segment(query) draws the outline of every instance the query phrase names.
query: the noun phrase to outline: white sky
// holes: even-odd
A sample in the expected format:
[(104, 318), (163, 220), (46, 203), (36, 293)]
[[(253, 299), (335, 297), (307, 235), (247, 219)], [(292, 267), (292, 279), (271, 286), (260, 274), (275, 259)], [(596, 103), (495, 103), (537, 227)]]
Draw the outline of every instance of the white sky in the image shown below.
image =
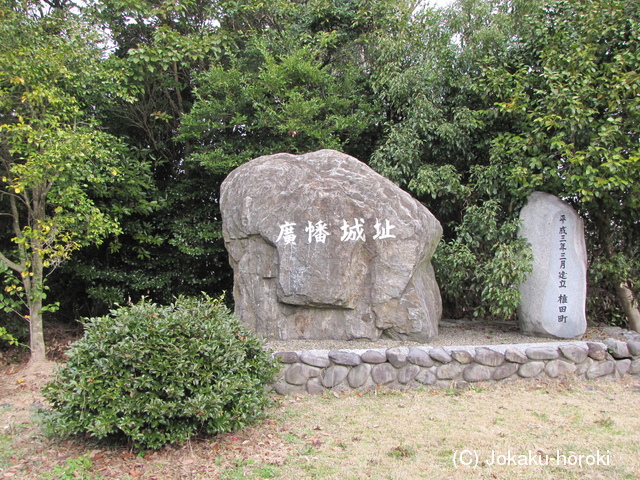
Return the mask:
[(426, 0), (426, 2), (424, 2), (434, 6), (440, 7), (444, 7), (449, 5), (455, 0)]

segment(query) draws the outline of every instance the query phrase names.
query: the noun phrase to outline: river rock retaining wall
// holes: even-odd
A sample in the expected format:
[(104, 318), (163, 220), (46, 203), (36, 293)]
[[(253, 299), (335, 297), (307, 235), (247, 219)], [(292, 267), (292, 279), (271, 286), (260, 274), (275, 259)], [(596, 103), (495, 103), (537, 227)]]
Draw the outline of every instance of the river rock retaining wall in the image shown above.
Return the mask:
[(583, 379), (609, 378), (613, 379), (628, 374), (640, 374), (640, 341), (607, 339), (603, 342), (558, 342), (530, 344), (459, 347), (431, 347), (425, 346), (362, 350), (340, 350), (284, 351), (273, 354), (283, 365), (272, 388), (279, 394), (285, 395), (305, 393), (314, 394), (337, 392), (372, 390), (381, 386), (397, 389), (405, 389), (426, 386), (449, 388), (480, 382), (503, 382), (519, 378), (556, 378), (569, 373)]

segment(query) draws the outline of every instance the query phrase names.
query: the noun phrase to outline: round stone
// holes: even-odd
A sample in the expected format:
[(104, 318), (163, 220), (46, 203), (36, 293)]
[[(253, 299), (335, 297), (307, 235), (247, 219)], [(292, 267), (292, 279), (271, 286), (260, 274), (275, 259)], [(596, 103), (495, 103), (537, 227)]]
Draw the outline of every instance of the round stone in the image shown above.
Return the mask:
[(613, 373), (615, 369), (615, 365), (613, 361), (608, 360), (597, 363), (595, 363), (587, 370), (586, 375), (587, 379), (592, 379), (597, 378)]
[(557, 347), (530, 347), (525, 352), (528, 358), (532, 360), (551, 360), (558, 359), (560, 355), (559, 354)]
[(488, 366), (498, 366), (504, 363), (505, 358), (504, 355), (494, 350), (484, 347), (479, 347), (475, 349), (475, 360), (479, 363)]
[(356, 366), (361, 363), (361, 359), (359, 355), (355, 353), (346, 351), (331, 350), (328, 355), (329, 359), (335, 363), (335, 364), (349, 366)]
[(446, 364), (452, 361), (452, 357), (441, 347), (437, 347), (429, 350), (429, 356), (433, 359), (444, 364)]
[(524, 378), (529, 378), (537, 376), (543, 370), (545, 366), (544, 362), (534, 361), (521, 365), (518, 370), (519, 375)]
[(278, 394), (283, 396), (304, 393), (304, 388), (299, 385), (292, 385), (283, 381), (273, 384), (274, 389)]
[(306, 385), (306, 389), (309, 394), (314, 395), (321, 395), (325, 393), (325, 389), (318, 378), (310, 378)]
[(328, 357), (315, 354), (309, 351), (302, 351), (299, 355), (300, 361), (308, 365), (321, 368), (327, 368), (330, 364)]
[(397, 371), (390, 364), (386, 363), (381, 363), (383, 364), (378, 364), (373, 367), (371, 372), (371, 376), (375, 384), (380, 385), (386, 384), (391, 382), (395, 380), (397, 375)]
[(452, 358), (462, 364), (468, 364), (473, 362), (474, 361), (474, 357), (468, 351), (464, 350), (455, 350), (451, 352), (451, 354)]
[(577, 365), (576, 374), (577, 375), (585, 375), (588, 370), (595, 362), (592, 358), (587, 357), (584, 361)]
[(478, 364), (473, 364), (466, 367), (463, 372), (463, 376), (464, 380), (471, 383), (475, 382), (486, 381), (491, 379), (492, 372), (487, 366)]
[(513, 348), (507, 348), (505, 351), (505, 359), (510, 362), (515, 363), (521, 364), (528, 363), (529, 359), (523, 352), (517, 349)]
[(603, 341), (606, 346), (607, 346), (608, 350), (615, 359), (621, 359), (628, 358), (631, 356), (627, 346), (627, 342), (625, 342), (609, 338)]
[(407, 356), (407, 360), (411, 363), (423, 367), (430, 367), (434, 365), (434, 363), (432, 359), (426, 351), (421, 348), (411, 347)]
[(588, 349), (577, 345), (562, 345), (559, 347), (561, 352), (564, 357), (576, 364), (582, 363), (586, 359), (588, 355)]
[(361, 360), (366, 363), (377, 364), (385, 363), (387, 360), (386, 353), (375, 350), (368, 350), (361, 355)]
[(500, 366), (495, 369), (491, 377), (495, 380), (501, 380), (510, 377), (516, 373), (519, 367), (519, 365), (515, 363), (507, 363)]
[(397, 378), (398, 382), (402, 384), (407, 384), (417, 376), (420, 371), (420, 367), (416, 365), (410, 364), (412, 365), (407, 365), (398, 370)]
[(450, 380), (456, 378), (461, 372), (464, 366), (456, 362), (454, 363), (449, 363), (442, 365), (437, 368), (436, 375), (438, 379), (443, 380)]
[(545, 369), (548, 375), (553, 378), (559, 377), (559, 376), (575, 372), (577, 368), (575, 364), (560, 359), (556, 359), (551, 361), (547, 363)]
[(342, 382), (347, 376), (349, 369), (348, 367), (340, 365), (334, 365), (324, 370), (322, 377), (322, 385), (325, 387), (330, 388), (334, 387)]
[(349, 385), (353, 388), (358, 388), (365, 384), (370, 375), (372, 367), (371, 365), (366, 363), (361, 364), (352, 368), (349, 372), (347, 377)]
[(287, 370), (285, 374), (285, 379), (287, 383), (294, 385), (305, 385), (310, 377), (317, 377), (320, 373), (320, 369), (305, 364), (297, 363), (290, 366)]
[(434, 369), (428, 369), (424, 369), (420, 369), (422, 370), (416, 375), (415, 380), (423, 384), (428, 385), (433, 385), (437, 379), (435, 374), (432, 370)]
[(616, 362), (616, 371), (619, 376), (623, 376), (629, 372), (631, 364), (631, 359), (623, 359)]
[(640, 342), (634, 340), (630, 340), (627, 342), (627, 346), (630, 354), (635, 357), (640, 355)]
[(386, 356), (388, 361), (392, 366), (396, 368), (400, 368), (407, 364), (407, 355), (402, 351), (398, 348), (390, 348), (386, 350)]
[(297, 363), (299, 361), (298, 354), (295, 352), (286, 351), (288, 352), (280, 352), (274, 353), (274, 358), (280, 362), (280, 363), (289, 364)]
[(594, 360), (599, 361), (606, 359), (606, 353), (607, 353), (605, 349), (602, 345), (590, 342), (587, 343), (588, 351), (588, 356)]

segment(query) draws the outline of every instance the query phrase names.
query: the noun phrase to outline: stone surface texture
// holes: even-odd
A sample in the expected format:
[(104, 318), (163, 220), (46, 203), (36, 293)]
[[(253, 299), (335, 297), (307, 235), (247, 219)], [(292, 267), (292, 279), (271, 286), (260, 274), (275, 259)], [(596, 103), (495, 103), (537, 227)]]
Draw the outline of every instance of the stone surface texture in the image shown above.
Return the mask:
[(462, 364), (468, 364), (474, 361), (474, 359), (473, 355), (469, 352), (465, 350), (453, 350), (451, 353), (452, 358)]
[(640, 342), (632, 340), (629, 340), (627, 343), (628, 350), (631, 356), (639, 356), (640, 354)]
[(587, 342), (588, 352), (588, 356), (594, 360), (599, 361), (605, 359), (607, 353), (604, 345), (591, 342)]
[(371, 372), (372, 366), (366, 363), (362, 363), (356, 367), (351, 369), (348, 375), (348, 379), (349, 385), (353, 388), (358, 388), (365, 384), (369, 377)]
[(493, 380), (502, 380), (510, 377), (514, 375), (518, 371), (519, 365), (518, 363), (507, 363), (495, 369), (492, 375)]
[(580, 347), (573, 345), (566, 345), (560, 347), (560, 351), (566, 358), (570, 360), (576, 364), (582, 363), (587, 358), (588, 354), (588, 348)]
[(553, 360), (559, 358), (559, 353), (557, 348), (549, 347), (530, 347), (525, 352), (527, 357), (533, 360)]
[(470, 382), (476, 382), (491, 380), (492, 372), (487, 366), (478, 363), (467, 366), (463, 372), (463, 377), (465, 381)]
[(360, 364), (361, 360), (360, 356), (352, 352), (350, 352), (331, 350), (328, 355), (329, 359), (335, 363), (341, 365), (352, 366), (356, 366)]
[(368, 350), (361, 355), (362, 361), (368, 363), (372, 364), (376, 364), (385, 363), (387, 360), (386, 353), (374, 350)]
[(526, 281), (520, 285), (521, 300), (518, 311), (521, 332), (530, 335), (557, 338), (575, 338), (584, 334), (587, 327), (585, 310), (587, 281), (587, 257), (583, 221), (569, 205), (552, 195), (541, 192), (534, 192), (528, 199), (520, 214), (521, 226), (518, 234), (530, 243), (533, 251), (533, 270), (527, 277)]
[(604, 342), (609, 351), (614, 358), (619, 359), (629, 358), (631, 356), (628, 348), (627, 343), (619, 340), (611, 339), (606, 339)]
[(298, 356), (301, 362), (305, 363), (305, 364), (313, 366), (322, 368), (330, 366), (330, 360), (326, 357), (310, 351), (301, 351)]
[(505, 359), (510, 362), (521, 364), (527, 363), (529, 360), (526, 354), (519, 350), (512, 348), (507, 348), (505, 351)]
[(423, 367), (430, 367), (434, 365), (433, 361), (426, 351), (420, 348), (413, 347), (409, 349), (409, 352), (406, 358), (409, 362), (417, 365)]
[(452, 361), (452, 356), (442, 347), (437, 347), (432, 349), (428, 352), (431, 358), (439, 362), (444, 363), (448, 363)]
[(223, 236), (234, 272), (234, 295), (236, 312), (244, 324), (266, 339), (334, 339), (339, 340), (387, 338), (425, 342), (437, 335), (442, 306), (431, 259), (442, 233), (441, 225), (426, 208), (408, 194), (355, 158), (332, 150), (322, 150), (301, 156), (279, 154), (257, 158), (235, 169), (222, 184), (220, 201)]
[(478, 363), (489, 366), (498, 366), (502, 364), (505, 360), (504, 355), (500, 353), (486, 347), (478, 347), (475, 351), (475, 358)]
[[(605, 378), (611, 380), (628, 375), (640, 375), (640, 355), (633, 355), (634, 348), (627, 348), (629, 343), (640, 339), (639, 333), (631, 340), (613, 344), (613, 339), (605, 339), (604, 343), (586, 342), (549, 342), (535, 346), (531, 344), (519, 344), (470, 347), (432, 347), (426, 346), (410, 348), (399, 347), (371, 350), (326, 350), (274, 353), (274, 358), (279, 361), (282, 369), (273, 386), (276, 392), (283, 395), (296, 395), (306, 392), (313, 394), (339, 393), (354, 390), (375, 390), (380, 388), (405, 389), (427, 384), (435, 388), (459, 388), (480, 382), (503, 382), (518, 379), (534, 379), (540, 381), (571, 376), (585, 380)], [(606, 345), (615, 345), (624, 352), (628, 350), (631, 357), (618, 359), (606, 353)], [(586, 356), (589, 351), (598, 352), (597, 359)], [(316, 365), (327, 365), (323, 367), (308, 365), (305, 361), (311, 361)], [(295, 359), (294, 353), (299, 358), (297, 363), (285, 363)]]

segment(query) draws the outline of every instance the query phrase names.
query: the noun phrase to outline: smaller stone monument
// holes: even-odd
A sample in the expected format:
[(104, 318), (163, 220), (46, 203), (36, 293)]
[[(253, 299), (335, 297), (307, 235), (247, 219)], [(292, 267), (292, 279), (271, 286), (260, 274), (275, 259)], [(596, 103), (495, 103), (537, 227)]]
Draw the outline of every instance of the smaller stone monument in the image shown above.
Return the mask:
[(583, 221), (570, 206), (555, 196), (541, 192), (534, 192), (528, 199), (520, 214), (521, 226), (518, 234), (531, 244), (533, 251), (533, 270), (520, 287), (521, 297), (518, 313), (521, 331), (528, 335), (562, 338), (573, 338), (583, 335), (586, 330), (586, 316), (585, 312), (587, 281), (587, 259)]

